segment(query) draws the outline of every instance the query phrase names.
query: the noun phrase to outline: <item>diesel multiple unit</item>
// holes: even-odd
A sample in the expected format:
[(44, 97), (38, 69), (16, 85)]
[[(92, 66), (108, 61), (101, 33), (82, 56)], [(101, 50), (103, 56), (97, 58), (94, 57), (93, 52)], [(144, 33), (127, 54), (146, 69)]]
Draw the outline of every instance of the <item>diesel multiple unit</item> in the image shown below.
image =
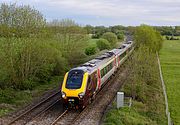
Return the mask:
[(61, 90), (64, 105), (68, 107), (80, 107), (82, 108), (88, 105), (89, 102), (94, 98), (96, 94), (102, 87), (106, 82), (117, 70), (120, 66), (132, 52), (134, 48), (133, 46), (133, 42), (132, 41), (128, 41), (124, 43), (123, 43), (120, 48), (114, 49), (105, 53), (102, 55), (83, 64), (78, 67), (72, 69), (68, 72), (65, 74), (64, 79)]

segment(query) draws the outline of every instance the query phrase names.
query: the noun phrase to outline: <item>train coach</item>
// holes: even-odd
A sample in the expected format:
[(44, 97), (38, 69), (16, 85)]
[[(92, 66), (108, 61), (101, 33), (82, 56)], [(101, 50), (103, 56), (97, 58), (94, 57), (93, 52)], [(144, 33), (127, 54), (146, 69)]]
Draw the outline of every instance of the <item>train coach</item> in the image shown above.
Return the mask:
[(65, 74), (64, 79), (61, 90), (61, 92), (63, 100), (63, 105), (69, 108), (83, 108), (89, 104), (95, 97), (96, 94), (102, 87), (111, 76), (117, 71), (120, 66), (132, 52), (134, 48), (133, 49), (133, 44), (132, 40), (127, 42), (123, 43), (120, 48), (114, 49), (103, 54), (102, 55), (83, 64), (78, 67), (72, 69), (68, 72)]

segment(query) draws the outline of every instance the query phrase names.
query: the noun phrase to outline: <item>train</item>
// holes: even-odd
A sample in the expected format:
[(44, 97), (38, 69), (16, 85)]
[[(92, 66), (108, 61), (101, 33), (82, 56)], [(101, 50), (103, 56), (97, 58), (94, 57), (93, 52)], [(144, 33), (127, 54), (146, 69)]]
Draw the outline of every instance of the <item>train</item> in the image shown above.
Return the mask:
[(67, 108), (82, 108), (82, 109), (88, 105), (95, 97), (97, 93), (117, 71), (118, 69), (121, 65), (133, 51), (134, 50), (134, 46), (133, 41), (126, 41), (118, 48), (110, 50), (99, 56), (77, 67), (72, 69), (68, 72), (65, 74), (63, 82), (61, 89), (61, 94), (63, 101), (63, 105)]

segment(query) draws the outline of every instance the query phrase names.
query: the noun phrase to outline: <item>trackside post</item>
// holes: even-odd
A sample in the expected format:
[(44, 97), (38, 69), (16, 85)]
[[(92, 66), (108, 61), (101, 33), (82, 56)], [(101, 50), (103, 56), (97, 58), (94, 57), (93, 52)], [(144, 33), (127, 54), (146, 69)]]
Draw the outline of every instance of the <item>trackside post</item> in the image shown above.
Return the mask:
[(117, 108), (124, 107), (124, 92), (117, 92)]

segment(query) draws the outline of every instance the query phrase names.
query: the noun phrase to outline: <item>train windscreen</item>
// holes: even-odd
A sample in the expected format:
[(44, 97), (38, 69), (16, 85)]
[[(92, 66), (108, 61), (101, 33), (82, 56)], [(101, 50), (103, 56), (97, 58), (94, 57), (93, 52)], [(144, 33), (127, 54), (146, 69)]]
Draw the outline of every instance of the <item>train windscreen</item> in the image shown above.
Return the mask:
[(82, 84), (83, 76), (84, 72), (81, 70), (73, 70), (69, 72), (66, 84), (66, 88), (69, 89), (79, 89), (80, 88)]

